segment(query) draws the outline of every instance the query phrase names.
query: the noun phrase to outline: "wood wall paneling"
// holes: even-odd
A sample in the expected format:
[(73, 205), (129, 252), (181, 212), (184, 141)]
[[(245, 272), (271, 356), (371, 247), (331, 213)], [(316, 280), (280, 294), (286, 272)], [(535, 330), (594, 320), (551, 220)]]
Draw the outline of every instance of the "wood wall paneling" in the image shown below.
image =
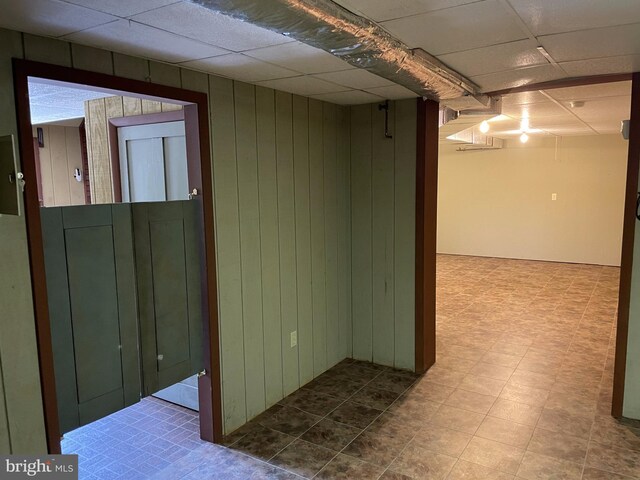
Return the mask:
[(259, 367), (245, 369), (246, 400), (247, 415), (250, 419), (265, 410), (265, 369), (260, 367), (264, 359), (261, 277), (260, 231), (256, 123), (256, 108), (255, 87), (246, 83), (235, 82), (234, 94), (236, 117), (236, 139), (240, 232), (243, 316), (245, 365)]
[(299, 372), (300, 386), (314, 379), (313, 311), (312, 296), (310, 199), (309, 148), (309, 108), (307, 99), (299, 96), (293, 96), (293, 135), (295, 198), (296, 252), (297, 274), (298, 342)]
[(210, 96), (211, 128), (213, 136), (214, 189), (216, 209), (216, 221), (220, 324), (223, 388), (223, 412), (226, 432), (232, 431), (247, 422), (246, 407), (244, 340), (242, 294), (242, 282), (240, 240), (240, 225), (238, 199), (238, 179), (237, 175), (234, 94), (233, 81), (210, 75)]
[(262, 312), (264, 336), (264, 362), (266, 406), (272, 406), (283, 397), (282, 334), (279, 244), (278, 211), (278, 190), (276, 148), (276, 136), (275, 91), (261, 87), (256, 87), (256, 104), (257, 144), (259, 193), (261, 252)]
[(353, 323), (353, 355), (356, 359), (372, 361), (373, 356), (373, 327), (372, 318), (373, 304), (372, 275), (372, 192), (371, 176), (372, 142), (372, 105), (351, 107), (351, 179), (352, 255), (352, 301)]
[(299, 388), (298, 353), (298, 346), (291, 346), (291, 334), (298, 331), (296, 243), (293, 150), (292, 94), (276, 91), (276, 142), (277, 164), (278, 200), (278, 219), (279, 235), (282, 331), (283, 375), (283, 386), (285, 396)]
[(396, 102), (396, 109), (394, 135), (395, 144), (394, 197), (394, 282), (395, 354), (394, 365), (399, 368), (413, 369), (415, 365), (414, 339), (415, 331), (415, 190), (416, 152), (416, 120), (417, 110), (415, 100)]
[(414, 369), (413, 347), (407, 345), (414, 341), (414, 308), (412, 267), (415, 233), (413, 226), (415, 214), (415, 154), (416, 120), (414, 100), (390, 102), (389, 124), (393, 138), (384, 138), (384, 112), (379, 110), (376, 104), (350, 107), (351, 161), (351, 283), (353, 320), (353, 357), (400, 368)]
[[(8, 443), (12, 452), (17, 454), (42, 453), (47, 449), (44, 414), (42, 402), (34, 314), (26, 233), (25, 217), (0, 216), (0, 304), (4, 307), (0, 316), (0, 351), (5, 409), (0, 411), (0, 426), (7, 425), (6, 429), (0, 427), (0, 452), (9, 453), (4, 448)], [(18, 32), (0, 29), (0, 132), (17, 136), (16, 103), (12, 71), (12, 58), (24, 58), (23, 46), (30, 41)], [(38, 184), (35, 176), (26, 179), (33, 189)]]
[(314, 376), (318, 375), (327, 369), (327, 320), (326, 289), (325, 218), (324, 205), (324, 164), (323, 129), (323, 104), (316, 100), (309, 100), (309, 150), (310, 188), (312, 273), (313, 334), (314, 342)]

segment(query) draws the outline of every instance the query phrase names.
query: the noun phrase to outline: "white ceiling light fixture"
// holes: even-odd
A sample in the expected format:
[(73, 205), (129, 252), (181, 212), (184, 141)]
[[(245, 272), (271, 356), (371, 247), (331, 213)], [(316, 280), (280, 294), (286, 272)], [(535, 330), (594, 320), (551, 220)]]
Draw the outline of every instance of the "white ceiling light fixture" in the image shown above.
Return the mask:
[(488, 121), (484, 120), (485, 121), (481, 122), (479, 129), (481, 133), (485, 134), (489, 132), (490, 128)]
[(530, 124), (529, 123), (529, 118), (525, 117), (521, 119), (520, 128), (520, 130), (524, 133), (528, 131), (529, 131)]
[(528, 137), (527, 133), (522, 133), (520, 137), (520, 142), (524, 144), (525, 143), (527, 143), (529, 136)]

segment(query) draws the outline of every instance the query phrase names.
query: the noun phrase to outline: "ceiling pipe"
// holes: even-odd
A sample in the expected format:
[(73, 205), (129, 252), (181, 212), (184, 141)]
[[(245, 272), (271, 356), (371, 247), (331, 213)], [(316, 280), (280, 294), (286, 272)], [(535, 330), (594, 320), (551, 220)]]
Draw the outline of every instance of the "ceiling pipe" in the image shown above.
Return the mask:
[(405, 87), (423, 97), (439, 101), (468, 97), (469, 103), (477, 108), (487, 103), (486, 97), (481, 96), (477, 86), (421, 49), (411, 49), (373, 22), (353, 13), (330, 0), (192, 0), (193, 2), (216, 12), (272, 30), (328, 52), (356, 67), (362, 68)]

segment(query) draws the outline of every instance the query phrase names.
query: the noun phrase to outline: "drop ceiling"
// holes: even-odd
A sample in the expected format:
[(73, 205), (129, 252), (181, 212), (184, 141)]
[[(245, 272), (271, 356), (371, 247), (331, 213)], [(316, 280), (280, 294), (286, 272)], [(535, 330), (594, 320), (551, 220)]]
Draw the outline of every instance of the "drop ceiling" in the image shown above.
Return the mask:
[[(415, 97), (414, 93), (385, 79), (354, 67), (326, 52), (303, 44), (283, 35), (228, 17), (187, 1), (165, 0), (0, 0), (0, 26), (147, 58), (342, 104), (354, 104)], [(485, 92), (571, 77), (640, 71), (640, 0), (413, 0), (336, 0), (344, 7), (376, 22), (411, 48), (422, 48), (475, 83)], [(621, 106), (610, 102), (593, 103), (583, 111), (582, 116), (564, 111), (552, 100), (558, 91), (550, 92), (538, 102), (518, 103), (512, 99), (505, 103), (510, 110), (509, 117), (517, 117), (516, 106), (543, 103), (532, 114), (556, 120), (544, 120), (556, 132), (610, 132), (614, 120), (601, 120), (611, 105), (620, 114)], [(538, 46), (545, 47), (551, 61), (538, 50)]]
[(89, 100), (111, 96), (110, 94), (85, 89), (73, 88), (51, 83), (41, 82), (37, 80), (30, 79), (28, 84), (31, 120), (34, 125), (46, 123), (57, 123), (72, 119), (82, 119), (85, 115), (84, 106), (84, 102)]
[[(625, 81), (605, 84), (571, 87), (505, 95), (503, 99), (502, 115), (489, 120), (490, 129), (487, 135), (503, 139), (514, 138), (521, 135), (521, 120), (526, 117), (529, 121), (529, 136), (553, 136), (615, 134), (620, 133), (621, 121), (630, 118), (631, 90), (631, 81)], [(476, 135), (481, 135), (478, 124), (470, 128)]]

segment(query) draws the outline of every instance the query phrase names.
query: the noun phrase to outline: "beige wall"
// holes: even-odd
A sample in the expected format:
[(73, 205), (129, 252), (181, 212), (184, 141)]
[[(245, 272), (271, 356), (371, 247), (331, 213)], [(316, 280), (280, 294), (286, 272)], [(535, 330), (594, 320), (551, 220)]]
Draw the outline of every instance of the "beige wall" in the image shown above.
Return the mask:
[[(85, 205), (84, 182), (78, 182), (73, 175), (76, 168), (82, 169), (82, 163), (81, 144), (79, 128), (75, 127), (48, 125), (42, 125), (38, 127), (43, 129), (44, 147), (39, 148), (40, 169), (42, 186), (42, 201), (44, 207), (76, 205)], [(36, 126), (34, 126), (34, 138), (36, 134)]]
[[(444, 253), (609, 265), (619, 265), (620, 261), (626, 168), (627, 144), (620, 135), (560, 137), (556, 143), (555, 139), (532, 139), (524, 146), (518, 140), (506, 142), (506, 148), (472, 152), (456, 152), (457, 146), (441, 145), (439, 167), (438, 252)], [(557, 201), (552, 201), (552, 193), (557, 193)]]

